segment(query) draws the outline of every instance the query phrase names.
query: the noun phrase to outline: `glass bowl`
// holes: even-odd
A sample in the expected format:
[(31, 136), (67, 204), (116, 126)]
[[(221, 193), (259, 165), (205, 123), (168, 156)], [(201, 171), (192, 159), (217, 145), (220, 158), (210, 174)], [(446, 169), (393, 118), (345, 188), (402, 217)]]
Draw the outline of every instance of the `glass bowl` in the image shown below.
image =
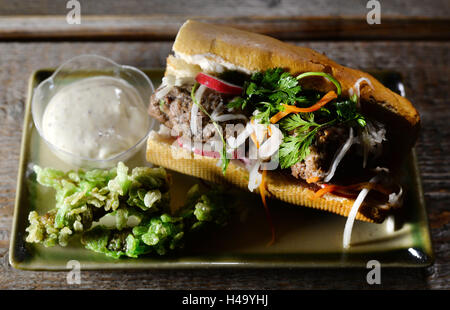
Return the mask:
[(145, 110), (148, 108), (150, 97), (154, 91), (154, 87), (147, 75), (138, 69), (127, 65), (120, 65), (109, 59), (102, 56), (94, 55), (80, 55), (67, 61), (57, 68), (55, 72), (48, 78), (39, 84), (34, 91), (31, 105), (33, 120), (36, 128), (40, 136), (55, 155), (68, 164), (85, 168), (108, 168), (114, 166), (120, 161), (125, 161), (134, 155), (139, 151), (144, 144), (151, 130), (155, 124), (155, 120), (146, 114), (148, 118), (148, 128), (142, 128), (142, 136), (135, 145), (126, 150), (105, 159), (89, 158), (74, 154), (60, 148), (51, 142), (44, 136), (42, 123), (45, 110), (52, 97), (62, 88), (74, 82), (91, 77), (104, 76), (113, 77), (121, 79), (128, 83), (135, 88), (145, 106)]

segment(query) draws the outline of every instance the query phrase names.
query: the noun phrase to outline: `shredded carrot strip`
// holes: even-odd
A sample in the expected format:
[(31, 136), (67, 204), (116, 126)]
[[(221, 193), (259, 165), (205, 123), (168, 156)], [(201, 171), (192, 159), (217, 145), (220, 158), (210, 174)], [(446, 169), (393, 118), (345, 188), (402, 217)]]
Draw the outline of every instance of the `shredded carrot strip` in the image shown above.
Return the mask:
[(256, 137), (256, 134), (254, 133), (252, 133), (251, 136), (250, 136), (254, 144), (256, 145), (257, 149), (259, 149), (259, 143)]
[(287, 115), (291, 113), (304, 113), (313, 112), (318, 110), (332, 100), (337, 98), (337, 94), (333, 91), (330, 91), (322, 97), (318, 102), (310, 107), (306, 108), (301, 108), (294, 106), (296, 105), (292, 105), (282, 104), (285, 108), (285, 110), (279, 112), (270, 118), (270, 122), (272, 123), (276, 123), (281, 119)]
[(265, 209), (267, 220), (270, 226), (271, 232), (271, 239), (267, 245), (268, 246), (272, 245), (275, 241), (275, 230), (270, 213), (270, 212), (267, 205), (265, 197), (266, 197), (266, 186), (265, 182), (266, 174), (267, 170), (263, 170), (262, 173), (262, 177), (261, 182), (259, 188), (260, 193), (263, 204), (263, 205)]
[(362, 182), (364, 183), (359, 183), (346, 186), (335, 185), (331, 185), (323, 184), (321, 189), (315, 192), (314, 197), (318, 198), (330, 192), (338, 192), (345, 195), (350, 196), (352, 192), (348, 192), (352, 190), (354, 191), (361, 190), (364, 188), (366, 188), (377, 191), (384, 194), (389, 195), (391, 192), (379, 184), (368, 182)]
[(313, 183), (317, 182), (320, 178), (316, 176), (317, 177), (312, 177), (307, 179), (307, 181), (306, 179), (307, 183)]

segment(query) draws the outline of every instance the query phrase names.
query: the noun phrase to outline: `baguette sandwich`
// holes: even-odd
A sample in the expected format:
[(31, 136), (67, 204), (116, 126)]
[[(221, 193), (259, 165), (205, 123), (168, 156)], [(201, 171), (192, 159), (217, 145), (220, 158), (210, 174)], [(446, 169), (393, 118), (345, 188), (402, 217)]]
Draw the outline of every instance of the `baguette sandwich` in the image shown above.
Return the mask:
[(416, 141), (420, 125), (420, 118), (417, 111), (407, 99), (389, 90), (369, 74), (337, 64), (325, 56), (308, 48), (291, 45), (266, 36), (230, 28), (189, 20), (180, 28), (173, 46), (173, 55), (168, 56), (165, 74), (162, 83), (152, 96), (148, 113), (161, 122), (160, 131), (150, 133), (147, 145), (147, 160), (154, 164), (213, 182), (227, 183), (262, 194), (264, 205), (266, 196), (275, 198), (297, 205), (324, 210), (349, 217), (350, 227), (355, 219), (371, 222), (380, 222), (402, 204), (402, 190), (396, 181), (400, 164)]

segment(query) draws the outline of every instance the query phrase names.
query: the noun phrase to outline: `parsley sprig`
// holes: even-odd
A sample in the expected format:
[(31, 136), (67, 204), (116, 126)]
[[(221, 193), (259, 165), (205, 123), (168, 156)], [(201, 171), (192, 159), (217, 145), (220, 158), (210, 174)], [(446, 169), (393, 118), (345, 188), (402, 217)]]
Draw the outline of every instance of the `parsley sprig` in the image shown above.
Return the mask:
[(281, 168), (288, 168), (300, 161), (304, 160), (309, 155), (311, 146), (318, 131), (328, 126), (335, 124), (337, 120), (332, 120), (323, 124), (319, 124), (314, 121), (314, 113), (305, 113), (304, 115), (298, 114), (294, 114), (288, 117), (281, 122), (281, 127), (284, 132), (294, 132), (294, 134), (285, 135), (279, 151), (280, 164)]

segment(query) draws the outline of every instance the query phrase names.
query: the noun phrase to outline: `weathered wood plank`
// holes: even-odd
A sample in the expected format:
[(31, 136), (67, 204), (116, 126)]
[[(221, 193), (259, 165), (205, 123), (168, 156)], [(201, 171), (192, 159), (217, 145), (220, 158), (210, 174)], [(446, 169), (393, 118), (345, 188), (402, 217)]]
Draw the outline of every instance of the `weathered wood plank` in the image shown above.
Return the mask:
[[(450, 239), (450, 220), (448, 204), (450, 197), (450, 128), (447, 123), (450, 116), (448, 93), (450, 62), (450, 42), (399, 42), (306, 42), (300, 43), (325, 53), (336, 61), (353, 67), (365, 69), (385, 69), (398, 71), (403, 74), (408, 96), (421, 113), (423, 127), (417, 147), (418, 158), (421, 171), (437, 264), (427, 270), (404, 270), (396, 269), (382, 271), (382, 289), (449, 288), (450, 268), (448, 261), (450, 250), (448, 246)], [(0, 288), (71, 288), (66, 282), (66, 272), (27, 272), (12, 269), (7, 262), (8, 247), (13, 210), (26, 89), (28, 78), (32, 71), (39, 68), (56, 66), (71, 57), (85, 53), (101, 54), (119, 62), (143, 68), (164, 66), (165, 59), (171, 48), (171, 42), (79, 42), (75, 43), (61, 42), (55, 43), (44, 42), (40, 43), (0, 43), (0, 142), (0, 246)], [(350, 272), (339, 270), (279, 270), (198, 270), (154, 271), (100, 272), (82, 272), (82, 283), (75, 288), (185, 288), (185, 283), (190, 282), (190, 288), (226, 289), (231, 288), (289, 289), (298, 288), (372, 288), (366, 283), (364, 270)]]
[[(129, 0), (125, 1), (119, 0), (99, 0), (91, 1), (79, 0), (82, 14), (87, 15), (164, 15), (168, 16), (181, 15), (191, 15), (215, 17), (272, 16), (360, 16), (365, 16), (368, 11), (366, 7), (368, 0), (346, 0), (345, 2), (332, 0), (317, 0), (313, 1), (305, 0), (216, 0), (174, 0), (170, 1), (162, 0)], [(438, 18), (439, 17), (447, 17), (450, 6), (449, 2), (445, 0), (434, 0), (430, 2), (419, 0), (411, 0), (407, 2), (400, 0), (381, 0), (381, 13), (385, 16), (401, 16), (412, 17), (417, 16)], [(20, 1), (0, 0), (0, 15), (64, 15), (70, 10), (66, 8), (67, 0), (44, 0)]]

